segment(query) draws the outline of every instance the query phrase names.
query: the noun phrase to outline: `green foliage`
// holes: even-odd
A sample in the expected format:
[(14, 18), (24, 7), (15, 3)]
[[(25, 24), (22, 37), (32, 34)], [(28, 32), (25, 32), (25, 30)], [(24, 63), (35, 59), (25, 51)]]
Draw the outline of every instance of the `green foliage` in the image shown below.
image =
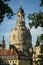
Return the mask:
[(7, 18), (8, 16), (8, 19), (12, 17), (14, 13), (13, 12), (11, 8), (9, 7), (8, 2), (11, 0), (0, 0), (0, 23), (3, 22), (3, 21), (5, 17), (5, 14)]
[(43, 34), (41, 34), (40, 39), (43, 40)]
[(43, 65), (43, 44), (41, 43), (40, 45), (40, 43), (43, 39), (43, 34), (42, 34), (38, 37), (37, 38), (36, 45), (34, 46), (40, 46), (40, 53), (37, 58), (39, 59), (36, 61), (36, 63), (37, 65), (39, 61), (40, 65)]
[(43, 0), (41, 0), (40, 6), (43, 6)]
[[(33, 13), (28, 15), (28, 19), (32, 22), (29, 23), (30, 28), (32, 28), (34, 25), (36, 29), (38, 26), (43, 27), (43, 12), (39, 12), (37, 13)], [(40, 55), (38, 55), (39, 60), (36, 61), (36, 65), (38, 65), (38, 61), (40, 64), (41, 65), (43, 65), (43, 44), (39, 45), (41, 44), (40, 43), (43, 39), (43, 34), (41, 34), (40, 39), (40, 41), (37, 36), (37, 38), (36, 45), (34, 46), (39, 46), (40, 45)], [(43, 6), (43, 0), (41, 0), (40, 6)]]
[[(37, 62), (40, 62), (40, 65), (43, 65), (43, 44), (41, 42), (40, 47), (40, 54), (38, 55), (38, 59), (39, 58)], [(43, 39), (43, 34), (41, 34), (40, 37), (40, 41), (39, 44)]]
[(28, 16), (28, 19), (32, 21), (33, 22), (29, 23), (30, 28), (32, 28), (34, 25), (36, 29), (38, 26), (43, 27), (43, 13), (41, 12), (38, 13), (29, 14)]
[[(43, 12), (39, 12), (37, 13), (29, 14), (28, 17), (28, 19), (32, 21), (33, 22), (29, 23), (30, 28), (32, 28), (34, 25), (36, 29), (38, 26), (43, 27)], [(41, 6), (43, 6), (43, 0), (41, 0), (40, 5)]]
[[(36, 45), (34, 46), (40, 46), (40, 42), (43, 43), (40, 41), (43, 41), (43, 34), (41, 34), (41, 35), (37, 37)], [(41, 47), (43, 48), (42, 46), (43, 46), (41, 43)]]
[(40, 47), (41, 50), (40, 53), (43, 53), (43, 43)]

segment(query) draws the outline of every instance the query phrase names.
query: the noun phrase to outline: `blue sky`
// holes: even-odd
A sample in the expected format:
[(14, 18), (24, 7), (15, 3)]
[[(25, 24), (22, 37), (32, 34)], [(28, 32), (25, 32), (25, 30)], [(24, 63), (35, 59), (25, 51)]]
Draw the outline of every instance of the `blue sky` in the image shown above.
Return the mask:
[[(11, 18), (13, 19), (7, 19), (7, 18), (6, 16), (3, 23), (2, 21), (2, 24), (0, 26), (0, 41), (1, 41), (4, 34), (5, 38), (7, 47), (6, 45), (7, 49), (8, 48), (9, 42), (9, 36), (11, 32), (12, 29), (16, 27), (16, 15)], [(38, 12), (40, 9), (43, 13), (43, 7), (39, 7), (40, 1), (41, 0), (21, 0), (22, 6), (22, 8), (24, 9), (25, 15), (25, 19), (26, 25), (29, 29), (29, 27), (28, 25), (29, 21), (27, 17), (29, 13)], [(38, 27), (36, 30), (34, 27), (31, 29), (30, 30), (32, 37), (32, 43), (34, 47), (37, 37), (38, 36), (43, 33), (42, 28)], [(9, 5), (13, 10), (14, 13), (17, 13), (18, 8), (19, 10), (20, 4), (20, 0), (11, 0), (9, 3)]]

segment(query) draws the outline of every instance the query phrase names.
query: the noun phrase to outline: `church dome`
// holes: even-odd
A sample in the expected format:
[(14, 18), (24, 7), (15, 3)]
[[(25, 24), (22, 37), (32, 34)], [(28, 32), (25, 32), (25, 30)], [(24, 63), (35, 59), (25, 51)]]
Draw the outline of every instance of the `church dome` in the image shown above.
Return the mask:
[(14, 46), (19, 50), (23, 52), (26, 52), (26, 55), (28, 51), (27, 50), (27, 49), (32, 47), (31, 40), (31, 36), (30, 31), (25, 25), (25, 15), (24, 11), (21, 6), (20, 7), (17, 12), (17, 17), (16, 26), (17, 24), (16, 28), (15, 28), (11, 31), (10, 40), (10, 45), (13, 45)]

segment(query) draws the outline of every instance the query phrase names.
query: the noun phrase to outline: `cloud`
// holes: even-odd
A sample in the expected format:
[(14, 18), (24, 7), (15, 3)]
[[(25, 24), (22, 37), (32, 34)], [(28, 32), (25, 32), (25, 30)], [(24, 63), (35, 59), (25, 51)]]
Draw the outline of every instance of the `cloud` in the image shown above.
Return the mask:
[(42, 28), (40, 27), (36, 28), (38, 29), (33, 28), (30, 30), (32, 35), (38, 35), (43, 34)]
[(34, 27), (30, 30), (32, 37), (32, 41), (33, 47), (35, 45), (37, 38), (37, 36), (40, 36), (40, 34), (43, 34), (42, 28), (43, 30), (43, 28), (39, 27), (36, 29)]

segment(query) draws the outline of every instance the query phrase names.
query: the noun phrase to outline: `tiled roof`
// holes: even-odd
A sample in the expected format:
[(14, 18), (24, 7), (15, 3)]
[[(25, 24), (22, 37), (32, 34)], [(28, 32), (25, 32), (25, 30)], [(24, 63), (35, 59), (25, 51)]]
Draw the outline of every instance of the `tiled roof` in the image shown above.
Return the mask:
[(0, 50), (0, 56), (8, 56), (13, 55), (17, 55), (17, 52), (14, 50)]
[[(18, 51), (18, 52), (14, 50), (0, 50), (0, 55), (1, 59), (3, 56), (3, 59), (5, 59), (9, 60), (10, 58), (10, 60), (17, 59), (25, 60), (29, 60), (29, 57), (25, 55), (22, 51)], [(6, 55), (7, 58), (5, 58)], [(13, 57), (13, 58), (12, 59), (12, 57)]]

